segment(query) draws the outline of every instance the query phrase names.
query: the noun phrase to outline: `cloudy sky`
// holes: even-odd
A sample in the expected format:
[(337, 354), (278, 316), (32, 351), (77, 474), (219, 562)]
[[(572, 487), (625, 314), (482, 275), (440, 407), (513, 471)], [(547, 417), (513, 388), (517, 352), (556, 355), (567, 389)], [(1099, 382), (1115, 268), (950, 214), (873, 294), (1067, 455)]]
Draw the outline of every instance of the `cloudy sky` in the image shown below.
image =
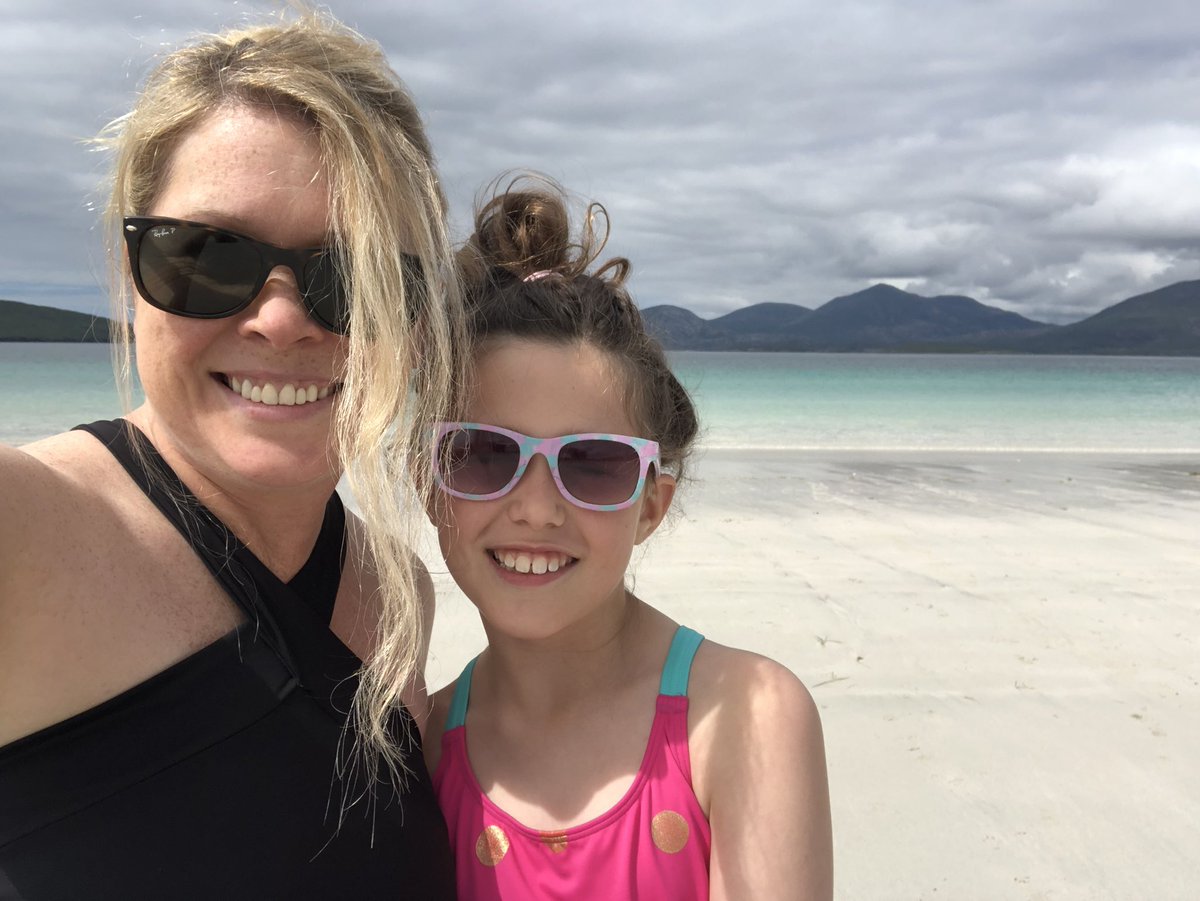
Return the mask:
[[(642, 306), (676, 303), (707, 317), (766, 300), (812, 306), (883, 280), (924, 295), (962, 294), (1048, 322), (1074, 321), (1133, 294), (1200, 275), (1200, 13), (1193, 0), (939, 0), (877, 2), (608, 0), (604, 3), (332, 0), (332, 12), (382, 45), (426, 115), (461, 237), (475, 191), (503, 169), (540, 169), (610, 209), (614, 250), (633, 259), (635, 293)], [(154, 58), (197, 30), (211, 30), (280, 8), (276, 3), (184, 0), (161, 4), (130, 0), (0, 0), (0, 298), (101, 312), (105, 275), (95, 224), (106, 160), (84, 141), (122, 113)]]

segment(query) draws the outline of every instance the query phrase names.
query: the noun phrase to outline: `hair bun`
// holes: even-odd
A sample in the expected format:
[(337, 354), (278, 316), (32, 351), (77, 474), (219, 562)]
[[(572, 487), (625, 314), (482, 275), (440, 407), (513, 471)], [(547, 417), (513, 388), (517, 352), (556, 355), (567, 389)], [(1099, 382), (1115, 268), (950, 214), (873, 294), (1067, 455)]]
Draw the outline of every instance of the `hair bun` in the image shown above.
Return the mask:
[[(607, 212), (601, 204), (593, 203), (586, 207), (578, 235), (571, 234), (570, 198), (564, 188), (548, 177), (533, 172), (498, 177), (484, 192), (491, 198), (478, 205), (473, 235), (460, 262), (466, 281), (476, 281), (503, 272), (523, 281), (535, 281), (552, 274), (571, 279), (584, 273), (607, 243), (609, 227)], [(628, 263), (614, 271), (623, 275)], [(596, 224), (601, 218), (604, 224), (599, 232)]]

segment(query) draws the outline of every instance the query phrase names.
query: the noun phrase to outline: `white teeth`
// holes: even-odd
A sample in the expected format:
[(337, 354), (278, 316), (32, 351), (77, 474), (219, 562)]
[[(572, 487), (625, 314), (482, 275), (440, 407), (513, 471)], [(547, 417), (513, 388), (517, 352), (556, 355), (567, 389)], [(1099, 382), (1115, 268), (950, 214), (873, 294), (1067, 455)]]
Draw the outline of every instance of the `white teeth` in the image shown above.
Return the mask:
[(564, 554), (554, 553), (549, 554), (516, 552), (512, 551), (493, 551), (492, 555), (498, 564), (507, 570), (524, 574), (530, 574), (539, 575), (547, 573), (554, 573), (565, 567), (572, 558)]
[(268, 405), (280, 405), (287, 406), (311, 403), (329, 396), (332, 390), (331, 386), (327, 385), (319, 388), (314, 384), (299, 387), (292, 383), (283, 384), (279, 389), (270, 383), (255, 385), (248, 379), (240, 379), (234, 376), (230, 376), (227, 383), (232, 391), (253, 402)]

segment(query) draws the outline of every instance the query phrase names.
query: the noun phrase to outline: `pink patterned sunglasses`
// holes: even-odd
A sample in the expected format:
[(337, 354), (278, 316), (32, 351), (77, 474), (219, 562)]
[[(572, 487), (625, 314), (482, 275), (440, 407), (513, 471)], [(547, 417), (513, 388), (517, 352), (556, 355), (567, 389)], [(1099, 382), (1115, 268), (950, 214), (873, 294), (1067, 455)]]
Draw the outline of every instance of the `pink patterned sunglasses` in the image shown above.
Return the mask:
[(440, 488), (450, 495), (469, 500), (492, 500), (506, 495), (518, 484), (535, 454), (545, 457), (562, 497), (581, 508), (598, 511), (617, 511), (633, 506), (642, 492), (650, 466), (660, 469), (659, 446), (655, 441), (635, 437), (598, 433), (575, 434), (551, 438), (537, 438), (497, 426), (460, 422), (445, 422), (435, 425), (434, 476)]

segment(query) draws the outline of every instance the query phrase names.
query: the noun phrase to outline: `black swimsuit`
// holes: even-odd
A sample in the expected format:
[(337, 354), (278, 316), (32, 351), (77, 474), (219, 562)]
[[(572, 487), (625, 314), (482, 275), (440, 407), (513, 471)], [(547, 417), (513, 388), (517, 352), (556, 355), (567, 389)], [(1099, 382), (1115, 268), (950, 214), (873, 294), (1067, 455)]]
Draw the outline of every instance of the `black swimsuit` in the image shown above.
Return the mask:
[[(353, 761), (345, 726), (360, 661), (328, 628), (344, 555), (344, 511), (336, 494), (331, 498), (314, 552), (296, 577), (285, 585), (195, 499), (134, 427), (120, 421), (82, 426), (104, 443), (167, 518), (178, 528), (249, 621), (188, 658), (90, 710), (0, 748), (0, 899), (378, 898), (403, 899), (453, 898), (454, 880), (446, 832), (415, 737), (407, 759), (412, 775), (403, 789), (383, 783), (368, 794), (341, 766)], [(139, 440), (160, 472), (151, 480), (130, 443)], [(396, 727), (412, 724), (407, 711), (399, 711)]]

